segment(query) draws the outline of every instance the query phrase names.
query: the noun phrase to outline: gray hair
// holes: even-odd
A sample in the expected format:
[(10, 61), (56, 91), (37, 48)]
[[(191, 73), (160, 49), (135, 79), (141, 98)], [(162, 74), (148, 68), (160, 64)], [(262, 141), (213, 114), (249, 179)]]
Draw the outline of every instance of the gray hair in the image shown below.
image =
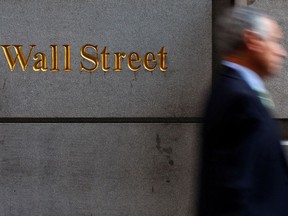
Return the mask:
[(243, 32), (245, 29), (249, 29), (258, 33), (262, 37), (264, 38), (268, 36), (268, 32), (266, 27), (263, 21), (265, 18), (274, 19), (260, 10), (253, 7), (234, 7), (234, 8), (227, 10), (222, 17), (220, 17), (216, 25), (216, 40), (218, 51), (223, 55), (231, 54), (242, 49), (245, 45), (243, 39)]

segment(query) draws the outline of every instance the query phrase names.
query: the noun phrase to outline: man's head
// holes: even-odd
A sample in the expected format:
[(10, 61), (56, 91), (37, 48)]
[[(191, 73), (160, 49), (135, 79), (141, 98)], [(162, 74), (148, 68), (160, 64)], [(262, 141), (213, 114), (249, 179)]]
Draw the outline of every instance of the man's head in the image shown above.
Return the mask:
[(286, 52), (281, 43), (282, 38), (283, 40), (283, 34), (280, 27), (273, 18), (263, 13), (258, 11), (255, 8), (245, 7), (240, 8), (236, 7), (230, 10), (219, 20), (217, 28), (217, 39), (219, 51), (225, 59), (238, 63), (253, 70), (262, 77), (270, 76), (280, 71), (283, 61), (286, 56)]

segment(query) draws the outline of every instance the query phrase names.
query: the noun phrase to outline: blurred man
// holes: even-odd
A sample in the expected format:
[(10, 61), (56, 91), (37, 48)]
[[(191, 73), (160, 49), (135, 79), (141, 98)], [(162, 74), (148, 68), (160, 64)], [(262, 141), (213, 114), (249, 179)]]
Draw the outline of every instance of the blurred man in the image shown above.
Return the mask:
[(219, 22), (217, 27), (218, 37), (218, 46), (223, 58), (221, 74), (213, 89), (207, 105), (203, 130), (202, 168), (199, 216), (288, 216), (288, 168), (280, 144), (280, 140), (277, 128), (271, 116), (274, 104), (265, 87), (263, 80), (278, 73), (283, 63), (286, 53), (281, 43), (283, 36), (281, 29), (274, 19), (254, 9), (244, 7), (231, 9)]

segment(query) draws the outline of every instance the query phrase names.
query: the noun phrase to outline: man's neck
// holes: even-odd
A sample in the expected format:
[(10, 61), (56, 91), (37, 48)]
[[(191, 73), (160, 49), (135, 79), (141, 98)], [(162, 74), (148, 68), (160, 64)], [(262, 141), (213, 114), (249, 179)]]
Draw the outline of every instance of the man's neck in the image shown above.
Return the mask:
[(249, 55), (244, 55), (240, 54), (238, 55), (234, 55), (226, 56), (225, 55), (224, 60), (235, 63), (242, 66), (247, 68), (251, 70), (257, 74), (263, 81), (264, 77), (263, 74), (261, 72), (255, 63), (252, 62), (250, 57), (249, 59)]

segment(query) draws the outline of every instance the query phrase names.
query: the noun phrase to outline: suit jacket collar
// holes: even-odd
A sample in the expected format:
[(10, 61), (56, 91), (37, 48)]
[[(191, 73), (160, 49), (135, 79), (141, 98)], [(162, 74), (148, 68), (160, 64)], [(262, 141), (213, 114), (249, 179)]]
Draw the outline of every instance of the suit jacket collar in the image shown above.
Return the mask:
[(237, 71), (243, 79), (250, 87), (252, 89), (258, 92), (263, 92), (263, 93), (267, 92), (265, 85), (263, 81), (257, 73), (250, 69), (238, 64), (232, 62), (226, 61), (222, 61), (222, 64), (227, 66)]
[(222, 65), (221, 75), (224, 76), (229, 77), (235, 79), (242, 80), (244, 81), (240, 74), (234, 69), (225, 65)]
[(238, 71), (230, 67), (223, 65), (222, 66), (222, 70), (220, 74), (222, 76), (227, 77), (238, 80), (242, 83), (243, 83), (243, 84), (247, 90), (252, 91), (250, 92), (256, 96), (257, 96), (257, 90), (256, 92), (253, 88), (252, 89), (249, 85), (243, 78)]

